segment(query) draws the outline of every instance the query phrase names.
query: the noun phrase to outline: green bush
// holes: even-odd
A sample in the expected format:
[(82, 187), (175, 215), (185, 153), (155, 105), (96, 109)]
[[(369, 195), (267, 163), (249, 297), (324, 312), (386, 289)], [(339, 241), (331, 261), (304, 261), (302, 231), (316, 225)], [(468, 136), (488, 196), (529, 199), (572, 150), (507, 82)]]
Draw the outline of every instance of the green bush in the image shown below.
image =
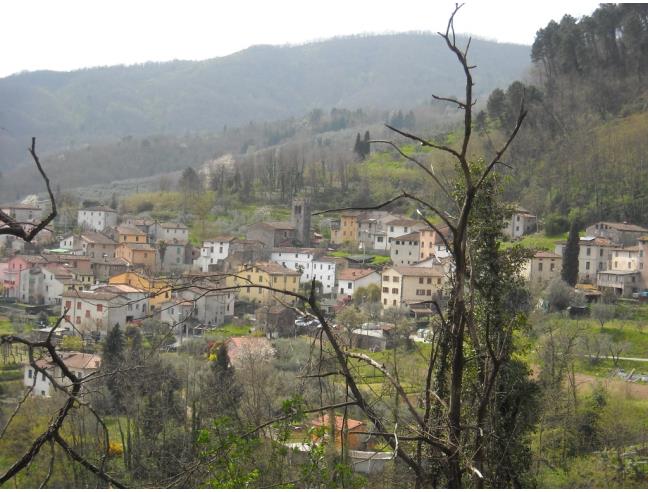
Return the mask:
[(570, 226), (569, 222), (565, 216), (555, 213), (551, 213), (546, 216), (544, 227), (546, 236), (555, 236), (563, 233), (568, 231)]
[(17, 380), (22, 378), (23, 374), (21, 370), (7, 370), (9, 371), (4, 371), (0, 372), (0, 381), (10, 381)]

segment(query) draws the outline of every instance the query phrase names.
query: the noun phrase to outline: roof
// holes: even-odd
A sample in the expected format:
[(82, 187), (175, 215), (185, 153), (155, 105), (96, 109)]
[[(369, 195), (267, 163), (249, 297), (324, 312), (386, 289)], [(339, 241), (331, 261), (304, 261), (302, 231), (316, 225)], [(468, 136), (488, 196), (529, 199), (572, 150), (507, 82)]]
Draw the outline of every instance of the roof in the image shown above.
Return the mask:
[(311, 248), (291, 247), (285, 246), (287, 247), (276, 247), (272, 249), (272, 253), (301, 253), (314, 255), (325, 252), (325, 249), (321, 248)]
[(203, 240), (203, 244), (207, 242), (230, 242), (236, 239), (236, 237), (234, 236), (224, 235), (226, 236), (218, 236)]
[[(58, 352), (58, 354), (68, 368), (75, 369), (97, 369), (100, 367), (102, 360), (102, 356), (95, 354), (87, 354), (79, 352)], [(36, 365), (40, 368), (46, 368), (54, 366), (51, 358), (47, 357), (36, 361)]]
[(91, 264), (101, 264), (115, 266), (128, 266), (129, 262), (122, 258), (115, 258), (105, 257), (107, 258), (95, 259), (91, 259)]
[(108, 237), (103, 234), (99, 232), (87, 231), (89, 232), (84, 232), (80, 234), (80, 237), (88, 242), (99, 244), (104, 244), (113, 245), (118, 244)]
[(42, 267), (54, 275), (55, 278), (59, 279), (68, 278), (72, 278), (73, 276), (72, 272), (68, 269), (60, 265), (51, 265), (53, 266)]
[(277, 229), (284, 230), (295, 230), (295, 226), (292, 223), (283, 221), (272, 221), (270, 222), (262, 222), (250, 225), (249, 228), (261, 228), (269, 230), (273, 230)]
[(41, 210), (40, 207), (27, 204), (22, 204), (18, 203), (20, 204), (4, 204), (0, 205), (1, 210), (2, 209), (15, 209), (34, 210)]
[(546, 251), (538, 251), (534, 254), (534, 258), (538, 258), (543, 259), (543, 258), (554, 259), (560, 259), (563, 257), (562, 256), (552, 252)]
[[(598, 236), (585, 236), (579, 238), (579, 244), (587, 245), (602, 246), (610, 246), (615, 247), (620, 245), (614, 242), (610, 239), (606, 237)], [(564, 245), (568, 242), (566, 240), (562, 240), (555, 243), (558, 244)]]
[(255, 360), (262, 359), (268, 359), (274, 356), (275, 351), (270, 342), (264, 337), (230, 337), (226, 342), (227, 351), (230, 361), (233, 365), (240, 361), (241, 357), (247, 353), (250, 357), (254, 357)]
[(444, 274), (441, 268), (422, 267), (408, 266), (393, 266), (389, 268), (396, 270), (399, 273), (404, 276), (439, 276)]
[(605, 274), (624, 275), (636, 275), (642, 273), (638, 270), (607, 270), (603, 271), (599, 271), (598, 274)]
[[(328, 427), (330, 422), (329, 415), (323, 415), (312, 420), (311, 424), (316, 427)], [(364, 425), (364, 422), (352, 419), (346, 419), (347, 429), (354, 429)], [(344, 427), (344, 417), (336, 415), (335, 418), (335, 423), (336, 431), (342, 431)]]
[(152, 251), (156, 251), (156, 249), (150, 245), (145, 243), (121, 243), (120, 246), (129, 248), (129, 249), (133, 250)]
[(93, 206), (95, 207), (80, 208), (79, 211), (91, 211), (106, 212), (117, 213), (117, 211), (109, 207), (105, 206)]
[(145, 232), (138, 228), (134, 226), (132, 226), (125, 224), (121, 224), (116, 227), (115, 230), (120, 234), (137, 235), (141, 235), (145, 234)]
[(29, 263), (36, 264), (43, 264), (48, 263), (48, 261), (45, 257), (37, 255), (17, 255), (17, 257), (21, 258), (25, 261)]
[(103, 300), (108, 301), (116, 298), (121, 296), (121, 294), (113, 292), (99, 291), (77, 291), (74, 290), (70, 291), (63, 292), (62, 297), (67, 298), (75, 298), (93, 300)]
[(405, 218), (399, 218), (386, 222), (386, 225), (393, 226), (402, 226), (419, 225), (422, 223), (418, 220), (411, 219)]
[(277, 263), (271, 262), (261, 262), (253, 264), (253, 266), (269, 274), (274, 274), (297, 275), (301, 275), (300, 273), (282, 266)]
[(643, 247), (639, 245), (633, 245), (635, 246), (631, 246), (623, 247), (625, 246), (620, 246), (613, 248), (613, 251), (626, 251), (635, 252), (642, 251)]
[(187, 229), (187, 226), (183, 224), (179, 223), (164, 222), (159, 224), (159, 227), (163, 228), (176, 229)]
[(134, 287), (130, 285), (126, 284), (108, 284), (110, 285), (103, 286), (97, 289), (97, 291), (102, 292), (110, 292), (123, 294), (138, 293), (147, 293), (148, 291)]
[(372, 269), (350, 268), (345, 268), (339, 273), (338, 280), (351, 281), (358, 280), (362, 278), (366, 277), (372, 274), (377, 273)]
[(394, 241), (398, 240), (403, 241), (419, 240), (420, 236), (419, 232), (417, 230), (416, 232), (412, 232), (401, 236), (395, 237), (390, 238), (390, 241)]
[(611, 228), (616, 229), (621, 231), (636, 232), (648, 232), (648, 229), (644, 227), (638, 225), (625, 223), (605, 222), (598, 222), (593, 225), (595, 226), (599, 224), (603, 224)]

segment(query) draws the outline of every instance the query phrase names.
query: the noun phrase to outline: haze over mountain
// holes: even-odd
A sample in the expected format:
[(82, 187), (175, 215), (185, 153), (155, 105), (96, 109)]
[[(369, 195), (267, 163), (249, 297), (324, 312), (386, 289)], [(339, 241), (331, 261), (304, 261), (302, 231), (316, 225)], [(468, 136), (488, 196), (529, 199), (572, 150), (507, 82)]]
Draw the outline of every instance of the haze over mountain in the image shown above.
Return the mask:
[[(462, 76), (452, 56), (437, 35), (426, 32), (339, 38), (297, 46), (256, 46), (228, 56), (198, 62), (188, 61), (96, 68), (67, 72), (40, 71), (17, 74), (0, 80), (0, 166), (6, 170), (27, 159), (25, 149), (31, 136), (37, 136), (42, 153), (90, 142), (115, 140), (129, 135), (138, 136), (157, 134), (182, 135), (187, 133), (221, 131), (224, 125), (231, 127), (246, 124), (250, 121), (272, 121), (293, 116), (301, 116), (315, 108), (372, 108), (383, 109), (408, 108), (430, 100), (431, 94), (450, 95), (457, 92)], [(483, 99), (495, 88), (522, 76), (529, 65), (529, 46), (502, 44), (476, 39), (471, 44), (471, 55), (478, 67), (475, 91), (477, 97)]]

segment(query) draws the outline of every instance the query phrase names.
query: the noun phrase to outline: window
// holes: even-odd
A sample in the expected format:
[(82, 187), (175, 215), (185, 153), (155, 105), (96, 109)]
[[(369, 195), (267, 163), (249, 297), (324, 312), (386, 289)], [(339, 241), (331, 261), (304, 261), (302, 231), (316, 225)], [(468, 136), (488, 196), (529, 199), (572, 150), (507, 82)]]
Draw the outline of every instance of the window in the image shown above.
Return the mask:
[(433, 278), (429, 277), (427, 279), (427, 284), (431, 284), (432, 283), (432, 279)]
[(538, 270), (539, 272), (543, 271), (543, 263), (540, 261), (538, 264)]
[(399, 253), (399, 252), (396, 248), (395, 253), (397, 256)]
[(385, 282), (389, 282), (389, 279), (390, 277), (386, 275), (384, 276), (383, 277), (383, 281)]
[(261, 276), (259, 276), (259, 281), (260, 283), (263, 282), (263, 277)]
[(589, 270), (590, 268), (590, 263), (588, 260), (585, 265), (585, 270)]
[(550, 265), (550, 270), (552, 273), (555, 269), (555, 263), (552, 262)]
[(591, 255), (591, 249), (589, 246), (586, 250), (586, 255), (589, 256)]
[(382, 290), (383, 293), (389, 293), (389, 288), (387, 287), (383, 287)]
[(382, 236), (378, 236), (377, 238), (377, 242), (382, 243), (384, 238)]
[(71, 301), (67, 300), (66, 302), (65, 300), (65, 307), (66, 309), (70, 309), (71, 307)]
[(603, 256), (604, 254), (604, 250), (601, 248), (599, 252), (599, 256)]
[(77, 303), (77, 309), (81, 309), (81, 303), (79, 300)]
[(30, 380), (33, 376), (33, 372), (32, 369), (29, 369), (28, 372), (28, 377)]
[(394, 227), (392, 226), (390, 226), (390, 232), (394, 232)]
[(383, 304), (386, 305), (387, 304), (387, 300), (385, 297), (383, 300)]
[(617, 268), (618, 266), (618, 262), (615, 261), (614, 263), (614, 267)]
[(400, 280), (398, 276), (393, 276), (392, 279), (393, 282), (399, 282), (399, 280)]
[(352, 282), (348, 282), (347, 287), (348, 289), (352, 289)]
[(601, 262), (599, 262), (599, 270), (602, 270), (603, 268), (603, 263)]
[(417, 289), (416, 291), (416, 295), (421, 296), (425, 295), (425, 289)]
[(431, 290), (428, 289), (427, 292), (427, 296), (431, 296)]
[(102, 312), (103, 310), (103, 305), (101, 304), (97, 304), (97, 312)]
[(393, 302), (393, 306), (396, 306), (397, 302), (394, 298)]
[(246, 293), (250, 293), (250, 287), (246, 287)]
[(398, 288), (392, 288), (392, 294), (398, 294), (399, 290)]
[(43, 383), (44, 382), (46, 381), (46, 377), (45, 373), (43, 373), (41, 374), (42, 378)]
[(258, 289), (258, 293), (261, 294), (263, 289), (260, 287)]
[(419, 284), (423, 284), (424, 283), (424, 279), (423, 277), (419, 277)]

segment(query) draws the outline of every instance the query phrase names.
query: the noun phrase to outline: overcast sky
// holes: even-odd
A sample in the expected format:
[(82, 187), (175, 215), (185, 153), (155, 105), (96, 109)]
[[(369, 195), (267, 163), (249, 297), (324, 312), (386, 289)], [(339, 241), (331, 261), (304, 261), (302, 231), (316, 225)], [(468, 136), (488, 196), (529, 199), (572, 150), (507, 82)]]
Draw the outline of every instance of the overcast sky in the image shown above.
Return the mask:
[[(186, 59), (199, 60), (226, 55), (256, 44), (293, 44), (342, 35), (365, 33), (401, 32), (415, 30), (442, 31), (455, 2), (444, 0), (318, 0), (14, 0), (1, 0), (0, 5), (0, 77), (21, 71), (42, 69), (69, 70), (85, 67)], [(577, 17), (591, 14), (599, 2), (585, 0), (569, 1), (472, 1), (466, 2), (455, 22), (457, 31), (505, 42), (531, 44), (537, 30), (553, 19), (559, 20), (566, 12)]]

